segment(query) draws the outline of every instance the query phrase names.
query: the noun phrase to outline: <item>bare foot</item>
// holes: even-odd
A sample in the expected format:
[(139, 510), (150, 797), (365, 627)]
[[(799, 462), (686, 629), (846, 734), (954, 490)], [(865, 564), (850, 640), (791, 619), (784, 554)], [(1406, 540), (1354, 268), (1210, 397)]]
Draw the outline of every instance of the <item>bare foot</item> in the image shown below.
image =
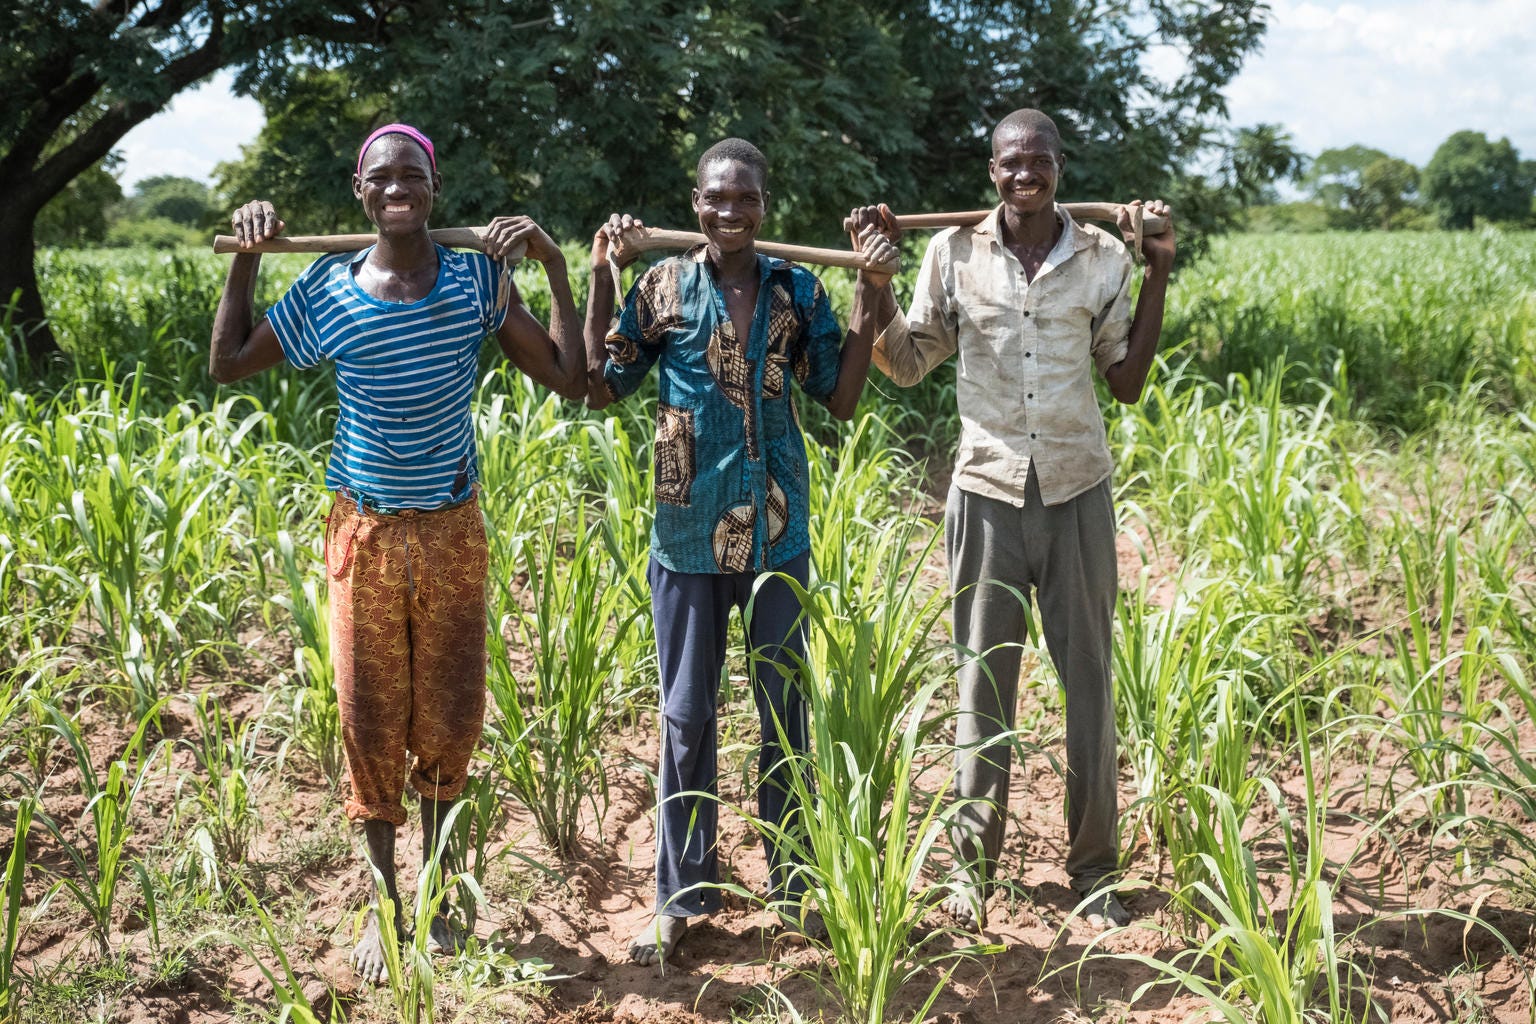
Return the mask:
[(1131, 916), (1120, 901), (1114, 891), (1105, 889), (1089, 897), (1082, 908), (1084, 922), (1091, 929), (1099, 931), (1128, 926), (1131, 921)]
[(426, 946), (427, 952), (434, 955), (453, 955), (463, 951), (465, 944), (464, 937), (458, 928), (453, 925), (445, 914), (437, 914), (431, 919)]
[(370, 984), (381, 984), (387, 979), (387, 965), (376, 908), (369, 908), (362, 934), (350, 957), (350, 962), (354, 970), (361, 980)]
[(658, 914), (643, 926), (631, 941), (628, 948), (629, 960), (642, 966), (666, 960), (671, 957), (679, 941), (689, 927), (687, 918)]
[(980, 930), (986, 928), (986, 893), (982, 887), (971, 883), (957, 883), (942, 905), (944, 912), (962, 928), (969, 930)]
[(826, 942), (828, 938), (828, 931), (823, 917), (817, 910), (807, 909), (797, 914), (782, 916), (778, 934), (785, 940), (795, 945), (806, 945)]

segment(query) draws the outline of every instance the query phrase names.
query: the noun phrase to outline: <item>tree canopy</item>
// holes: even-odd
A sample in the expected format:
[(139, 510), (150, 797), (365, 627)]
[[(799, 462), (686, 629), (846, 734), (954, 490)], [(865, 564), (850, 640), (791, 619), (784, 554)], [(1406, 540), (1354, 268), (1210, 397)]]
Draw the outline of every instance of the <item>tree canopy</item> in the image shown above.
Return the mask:
[[(269, 114), (269, 131), (220, 177), (230, 203), (261, 193), (326, 227), (358, 218), (345, 183), (356, 142), (370, 126), (392, 117), (420, 124), (433, 134), (447, 182), (440, 217), (468, 223), (508, 210), (530, 213), (558, 234), (583, 237), (620, 205), (654, 223), (688, 224), (688, 185), (698, 153), (723, 135), (743, 135), (763, 148), (772, 169), (769, 232), (806, 241), (835, 241), (843, 214), (853, 204), (884, 199), (900, 209), (968, 207), (988, 200), (989, 130), (998, 118), (1020, 106), (1038, 106), (1058, 118), (1069, 163), (1063, 192), (1072, 199), (1160, 196), (1193, 204), (1180, 218), (1206, 231), (1229, 223), (1241, 200), (1226, 191), (1241, 175), (1277, 173), (1272, 166), (1218, 160), (1216, 176), (1187, 169), (1233, 145), (1221, 91), (1262, 37), (1265, 7), (1256, 2), (914, 2), (731, 0), (706, 7), (663, 0), (557, 5), (514, 0), (483, 12), (473, 23), (438, 22), (327, 70), (292, 65), (264, 68), (249, 83)], [(1152, 76), (1141, 59), (1156, 44), (1190, 55), (1183, 73), (1167, 81)]]
[(0, 207), (0, 303), (16, 298), (15, 322), (24, 330), (28, 353), (41, 357), (57, 347), (46, 324), (33, 264), (37, 218), (48, 202), (105, 159), (128, 131), (162, 109), (175, 95), (223, 67), (255, 68), (298, 60), (336, 61), (353, 48), (384, 45), (396, 24), (430, 19), (443, 5), (412, 0), (282, 0), (261, 4), (229, 4), (212, 0), (159, 0), (86, 3), (81, 0), (16, 0), (7, 7), (7, 46), (0, 50), (0, 83), (7, 101), (0, 105), (0, 191), (7, 199)]
[(1324, 150), (1313, 160), (1304, 180), (1314, 198), (1328, 210), (1330, 223), (1337, 227), (1352, 228), (1372, 227), (1389, 229), (1400, 225), (1402, 217), (1416, 199), (1420, 172), (1413, 164), (1372, 147), (1353, 145)]
[[(260, 99), (269, 119), (257, 142), (220, 171), (226, 202), (264, 194), (307, 232), (358, 223), (348, 186), (355, 146), (369, 127), (393, 118), (418, 123), (435, 137), (448, 184), (438, 222), (473, 222), (503, 211), (529, 212), (560, 236), (584, 236), (620, 205), (656, 223), (688, 223), (688, 184), (697, 154), (724, 134), (748, 136), (770, 157), (774, 198), (768, 232), (807, 241), (833, 240), (848, 206), (880, 199), (907, 210), (968, 207), (991, 198), (985, 169), (990, 126), (1015, 107), (1036, 106), (1057, 117), (1069, 161), (1063, 199), (1168, 198), (1194, 235), (1230, 224), (1255, 178), (1282, 172), (1295, 157), (1282, 146), (1248, 145), (1229, 127), (1222, 90), (1261, 41), (1268, 7), (1259, 0), (895, 0), (725, 0), (705, 6), (670, 0), (468, 3), (457, 0), (275, 0), (258, 6), (172, 0), (88, 5), (77, 0), (20, 0), (14, 39), (0, 64), (10, 103), (0, 110), (0, 181), (8, 200), (0, 220), (0, 296), (21, 288), (20, 323), (43, 318), (32, 268), (34, 225), (44, 204), (108, 154), (124, 133), (218, 67), (237, 68), (237, 90)], [(1175, 74), (1154, 76), (1142, 58), (1153, 46), (1185, 57)], [(46, 351), (52, 338), (34, 331), (29, 348)]]
[(1492, 143), (1482, 132), (1458, 131), (1440, 145), (1423, 171), (1422, 189), (1426, 203), (1445, 228), (1471, 228), (1476, 217), (1499, 221), (1525, 219), (1531, 215), (1533, 182), (1523, 171), (1518, 153), (1506, 137)]
[(210, 217), (210, 193), (206, 184), (187, 177), (174, 175), (160, 175), (143, 179), (135, 185), (132, 205), (136, 215), (148, 218), (163, 218), (188, 227), (205, 227)]

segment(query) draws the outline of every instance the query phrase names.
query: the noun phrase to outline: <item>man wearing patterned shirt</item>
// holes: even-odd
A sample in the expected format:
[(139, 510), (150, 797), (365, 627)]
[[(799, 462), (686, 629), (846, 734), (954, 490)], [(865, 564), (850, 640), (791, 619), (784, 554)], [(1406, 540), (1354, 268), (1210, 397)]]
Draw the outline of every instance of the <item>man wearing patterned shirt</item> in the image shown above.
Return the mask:
[[(396, 829), (407, 820), (402, 799), (409, 750), (412, 784), (420, 799), (425, 860), (432, 857), (451, 802), (462, 792), (484, 713), (487, 539), (475, 492), (478, 473), (471, 404), (483, 339), (494, 332), (506, 356), (532, 378), (576, 400), (585, 394), (575, 309), (560, 248), (528, 217), (498, 217), (488, 227), (484, 254), (455, 252), (433, 243), (426, 224), (441, 185), (431, 141), (410, 125), (391, 124), (374, 131), (360, 151), (352, 187), (379, 240), (364, 251), (324, 256), (307, 269), (265, 317), (253, 324), (253, 297), (260, 255), (248, 252), (234, 256), (214, 324), (209, 372), (220, 383), (234, 382), (286, 360), (303, 369), (329, 361), (334, 367), (340, 411), (325, 484), (337, 494), (327, 523), (326, 556), (336, 688), (350, 787), (344, 813), (363, 827), (369, 860), (394, 906), (396, 934), (404, 933), (394, 854)], [(520, 244), (546, 267), (552, 297), (551, 334), (519, 302), (515, 287), (494, 262)], [(231, 221), (242, 248), (278, 235), (284, 226), (270, 202), (256, 201), (237, 209)], [(377, 912), (372, 909), (351, 962), (363, 980), (379, 984), (387, 972)], [(451, 951), (459, 939), (441, 913), (432, 920), (428, 949)]]
[[(1118, 865), (1115, 717), (1111, 681), (1111, 642), (1117, 579), (1110, 457), (1091, 373), (1096, 367), (1120, 402), (1138, 401), (1159, 340), (1165, 294), (1175, 249), (1173, 231), (1144, 240), (1147, 268), (1133, 318), (1130, 312), (1131, 258), (1119, 240), (1074, 220), (1053, 199), (1065, 163), (1055, 122), (1039, 111), (1019, 110), (1000, 121), (993, 134), (989, 172), (1001, 204), (977, 226), (938, 233), (925, 252), (910, 311), (903, 316), (888, 288), (880, 295), (875, 363), (899, 386), (911, 386), (951, 355), (958, 353), (957, 398), (963, 430), (946, 513), (946, 544), (954, 601), (955, 639), (970, 655), (960, 663), (957, 724), (957, 848), (968, 869), (945, 904), (950, 914), (967, 926), (982, 926), (1002, 846), (1010, 776), (1010, 744), (1029, 592), (1035, 590), (1043, 632), (1065, 695), (1069, 848), (1066, 869), (1092, 926), (1125, 925), (1130, 919), (1112, 889)], [(901, 234), (886, 207), (866, 207), (853, 214), (856, 228), (881, 227), (894, 241)], [(1167, 207), (1153, 201), (1146, 212), (1167, 217)]]
[[(768, 578), (752, 592), (760, 574), (780, 573), (806, 585), (809, 567), (807, 463), (790, 382), (842, 419), (850, 419), (866, 378), (873, 335), (871, 302), (889, 276), (861, 272), (845, 341), (818, 279), (801, 267), (757, 254), (754, 243), (768, 204), (766, 160), (753, 145), (728, 138), (700, 157), (692, 202), (707, 243), (652, 267), (636, 282), (610, 330), (615, 285), (606, 270), (611, 247), (640, 222), (617, 213), (595, 234), (586, 328), (590, 405), (598, 409), (635, 391), (654, 365), (661, 375), (655, 446), (655, 510), (649, 571), (661, 678), (662, 745), (659, 774), (655, 915), (630, 942), (629, 957), (642, 965), (669, 957), (692, 918), (720, 907), (716, 848), (716, 702), (731, 609), (753, 607), (745, 631), (752, 659), (752, 684), (763, 736), (759, 759), (759, 816), (781, 824), (789, 814), (779, 728), (797, 752), (807, 747), (805, 709), (793, 677), (803, 648), (797, 599), (782, 578)], [(773, 901), (809, 935), (818, 924), (798, 906), (803, 885), (771, 837), (767, 841)], [(895, 248), (876, 230), (864, 235), (864, 254), (877, 263), (895, 257)]]

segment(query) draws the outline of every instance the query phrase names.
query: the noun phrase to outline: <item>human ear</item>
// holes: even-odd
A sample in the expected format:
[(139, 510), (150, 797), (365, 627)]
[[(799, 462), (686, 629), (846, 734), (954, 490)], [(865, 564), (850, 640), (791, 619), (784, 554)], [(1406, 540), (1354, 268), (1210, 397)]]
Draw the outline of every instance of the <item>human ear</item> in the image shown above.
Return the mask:
[(361, 201), (362, 195), (362, 178), (357, 174), (352, 175), (352, 190), (355, 198)]

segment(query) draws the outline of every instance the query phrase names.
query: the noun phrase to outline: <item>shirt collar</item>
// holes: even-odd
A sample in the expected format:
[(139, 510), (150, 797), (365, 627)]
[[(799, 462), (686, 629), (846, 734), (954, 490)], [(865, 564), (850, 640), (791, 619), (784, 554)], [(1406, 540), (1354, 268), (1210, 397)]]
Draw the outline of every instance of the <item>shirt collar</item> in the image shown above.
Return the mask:
[[(1062, 236), (1047, 258), (1048, 262), (1056, 262), (1050, 258), (1059, 252), (1064, 255), (1084, 250), (1092, 245), (1092, 240), (1088, 233), (1079, 229), (1069, 211), (1060, 204), (1053, 204), (1057, 217), (1063, 228)], [(1003, 206), (1000, 202), (975, 228), (976, 232), (993, 238), (997, 245), (1001, 246), (1000, 220), (1002, 216)]]
[[(349, 266), (356, 264), (365, 259), (377, 246), (376, 241), (351, 254), (347, 261)], [(449, 251), (446, 247), (439, 243), (434, 242), (434, 248), (437, 253), (440, 264), (445, 253)]]

